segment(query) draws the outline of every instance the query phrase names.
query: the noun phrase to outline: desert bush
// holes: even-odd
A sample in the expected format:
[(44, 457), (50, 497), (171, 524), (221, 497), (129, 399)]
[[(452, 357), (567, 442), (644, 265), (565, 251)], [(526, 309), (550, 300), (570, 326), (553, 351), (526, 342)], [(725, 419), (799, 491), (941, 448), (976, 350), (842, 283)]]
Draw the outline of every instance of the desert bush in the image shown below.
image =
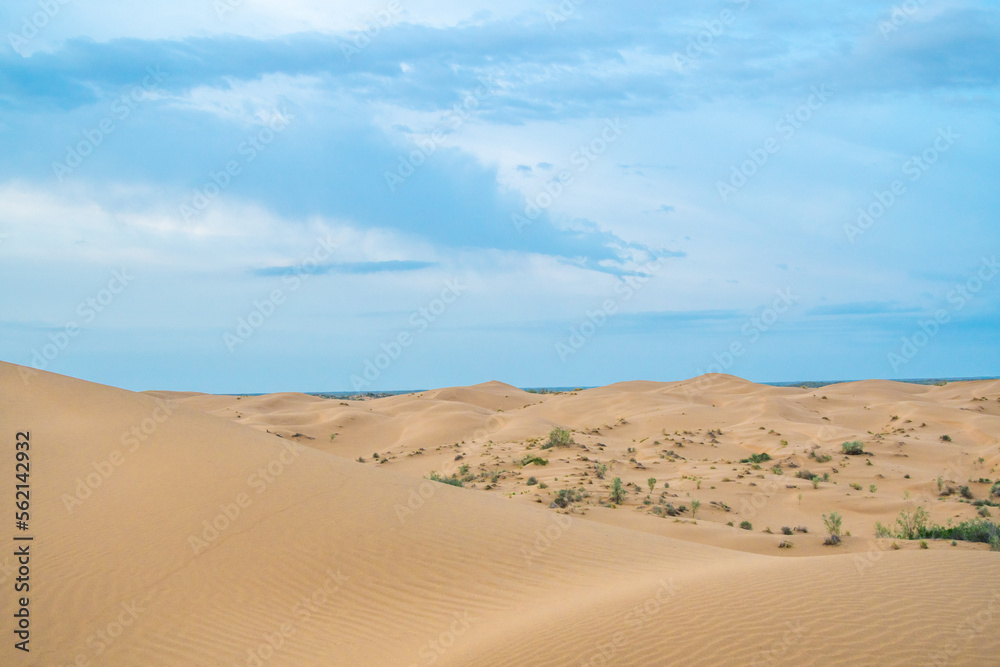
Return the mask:
[(841, 535), (842, 525), (842, 517), (838, 512), (834, 511), (827, 515), (822, 516), (827, 532), (832, 536), (838, 537)]
[(550, 432), (548, 441), (542, 445), (541, 449), (547, 449), (559, 446), (568, 446), (575, 444), (571, 434), (568, 430), (560, 428), (555, 428)]
[(612, 503), (620, 504), (624, 501), (626, 492), (623, 487), (621, 479), (619, 477), (615, 477), (612, 481), (611, 492), (610, 498)]
[(692, 517), (696, 517), (697, 512), (701, 506), (701, 502), (698, 500), (692, 500), (691, 505)]
[(900, 515), (896, 521), (898, 528), (897, 532), (895, 536), (902, 539), (916, 539), (925, 535), (929, 513), (921, 507), (917, 507), (912, 513), (905, 510), (901, 511)]
[(855, 490), (860, 491), (861, 491), (862, 487), (859, 483), (850, 483), (850, 487)]
[(526, 455), (521, 461), (522, 467), (533, 464), (543, 466), (547, 465), (548, 460), (536, 456)]
[(815, 475), (806, 469), (801, 469), (796, 472), (796, 477), (807, 480), (811, 480)]
[(846, 455), (861, 455), (866, 454), (863, 443), (860, 441), (851, 441), (842, 443), (842, 453)]
[(813, 488), (816, 489), (818, 488), (820, 482), (820, 478), (815, 476), (811, 480)]
[(432, 470), (428, 477), (429, 480), (458, 487), (463, 487), (463, 480), (454, 474), (450, 477), (444, 477)]
[(607, 465), (602, 464), (598, 463), (595, 463), (594, 466), (595, 473), (598, 479), (604, 479), (607, 471)]
[(790, 527), (786, 526), (781, 528), (781, 530), (782, 534), (787, 535), (792, 535), (793, 531)]
[(959, 486), (959, 492), (962, 497), (966, 499), (973, 499), (973, 495), (970, 489), (967, 485)]
[(877, 486), (874, 484), (870, 484), (869, 487), (869, 492), (873, 494), (877, 492)]
[(783, 470), (781, 466), (780, 465), (776, 465), (771, 468), (771, 472), (776, 475), (783, 475)]
[(770, 454), (765, 453), (761, 453), (759, 454), (753, 454), (746, 458), (740, 460), (740, 464), (741, 463), (759, 464), (771, 460)]
[(940, 440), (944, 442), (952, 442), (952, 439), (950, 435), (945, 434), (945, 435), (940, 436)]
[(556, 498), (552, 502), (550, 506), (565, 508), (574, 502), (578, 502), (583, 499), (583, 492), (572, 489), (560, 489), (557, 494)]
[(537, 485), (538, 481), (536, 477), (532, 476), (530, 477), (529, 477), (527, 481), (527, 485), (531, 486), (532, 485)]
[(785, 549), (792, 548), (793, 544), (789, 541), (783, 541), (779, 543), (778, 548)]
[(990, 494), (994, 496), (1000, 497), (1000, 479), (992, 486)]
[(752, 526), (751, 522), (745, 520), (740, 522), (740, 528), (748, 531), (752, 530)]
[(987, 518), (991, 516), (989, 509), (985, 506), (981, 506), (978, 511), (978, 515), (981, 517)]
[(657, 481), (656, 478), (650, 477), (647, 481), (648, 486), (651, 493), (655, 486)]

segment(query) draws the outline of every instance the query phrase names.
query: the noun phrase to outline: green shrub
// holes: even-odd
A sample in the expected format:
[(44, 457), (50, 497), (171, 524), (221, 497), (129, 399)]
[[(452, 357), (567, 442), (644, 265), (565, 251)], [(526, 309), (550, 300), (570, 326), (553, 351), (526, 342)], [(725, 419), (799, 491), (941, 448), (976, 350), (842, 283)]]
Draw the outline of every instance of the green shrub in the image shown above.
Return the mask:
[(819, 454), (814, 457), (816, 461), (820, 463), (824, 463), (828, 462), (832, 460), (832, 456), (828, 454)]
[(740, 460), (740, 464), (741, 463), (759, 464), (771, 460), (770, 454), (765, 453), (761, 453), (759, 454), (753, 454), (747, 458)]
[(832, 536), (837, 537), (841, 537), (842, 523), (842, 517), (838, 512), (834, 511), (827, 515), (822, 516), (827, 532)]
[(783, 475), (783, 470), (780, 465), (776, 465), (771, 468), (771, 472), (776, 475)]
[(781, 529), (782, 534), (787, 535), (792, 535), (793, 531), (790, 527), (786, 526)]
[(531, 486), (532, 485), (537, 485), (538, 481), (536, 477), (532, 476), (530, 477), (529, 477), (527, 481), (527, 485)]
[(612, 481), (610, 498), (612, 503), (617, 504), (622, 504), (624, 501), (626, 492), (623, 487), (621, 479), (619, 477), (615, 477)]
[(896, 537), (910, 540), (925, 536), (929, 513), (921, 507), (917, 507), (912, 513), (902, 510), (896, 522), (898, 527)]
[(565, 508), (574, 502), (578, 502), (582, 500), (584, 496), (582, 492), (574, 489), (560, 489), (556, 497), (550, 505), (561, 508)]
[(842, 453), (846, 455), (861, 455), (866, 454), (863, 443), (860, 441), (851, 441), (842, 443)]
[(945, 434), (940, 437), (940, 440), (944, 442), (952, 442), (952, 439), (950, 435)]
[(700, 500), (692, 500), (691, 505), (692, 517), (696, 517), (697, 512), (701, 505)]
[(533, 464), (543, 466), (547, 465), (548, 460), (536, 456), (526, 455), (521, 461), (522, 467)]
[(993, 496), (997, 496), (1000, 497), (1000, 480), (998, 480), (992, 487), (990, 494)]
[(753, 528), (751, 522), (745, 520), (741, 522), (739, 527), (742, 529), (750, 531)]
[(454, 474), (450, 477), (443, 477), (433, 470), (428, 477), (429, 480), (458, 487), (463, 487), (463, 480)]
[(815, 475), (808, 470), (804, 469), (801, 469), (796, 472), (796, 477), (807, 480), (811, 480)]
[(568, 430), (560, 428), (555, 428), (550, 432), (548, 441), (542, 445), (541, 449), (547, 449), (559, 446), (568, 446), (575, 444), (571, 434)]

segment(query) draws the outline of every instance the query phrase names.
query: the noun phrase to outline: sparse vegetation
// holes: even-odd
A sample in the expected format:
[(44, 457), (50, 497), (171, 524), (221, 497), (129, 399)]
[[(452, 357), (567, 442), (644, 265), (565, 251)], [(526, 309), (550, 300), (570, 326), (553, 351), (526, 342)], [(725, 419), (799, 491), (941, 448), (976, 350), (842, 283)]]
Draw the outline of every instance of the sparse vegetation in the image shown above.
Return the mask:
[(625, 491), (622, 484), (622, 481), (619, 477), (615, 477), (612, 481), (610, 498), (612, 503), (617, 504), (623, 504), (625, 497)]
[(778, 548), (783, 549), (785, 549), (792, 548), (793, 544), (790, 541), (784, 540), (783, 541), (779, 543)]
[(866, 454), (863, 443), (857, 440), (842, 443), (842, 453), (846, 455), (862, 455)]
[(945, 435), (940, 436), (940, 440), (943, 442), (952, 442), (952, 439), (950, 435), (945, 434)]
[(770, 454), (765, 453), (761, 453), (759, 454), (753, 454), (746, 458), (740, 460), (740, 463), (759, 464), (771, 460)]
[(833, 537), (839, 538), (842, 533), (842, 517), (838, 512), (834, 511), (827, 515), (822, 516), (826, 530)]
[(555, 447), (563, 447), (575, 444), (571, 434), (568, 430), (560, 428), (556, 428), (550, 431), (548, 441), (541, 446), (541, 449), (549, 449)]
[(537, 485), (538, 481), (536, 477), (532, 476), (528, 478), (527, 483), (528, 486)]
[(699, 500), (692, 500), (691, 505), (692, 517), (696, 517), (698, 510), (700, 509), (701, 503)]
[(752, 526), (751, 522), (745, 520), (741, 522), (739, 527), (744, 530), (751, 531), (753, 527)]

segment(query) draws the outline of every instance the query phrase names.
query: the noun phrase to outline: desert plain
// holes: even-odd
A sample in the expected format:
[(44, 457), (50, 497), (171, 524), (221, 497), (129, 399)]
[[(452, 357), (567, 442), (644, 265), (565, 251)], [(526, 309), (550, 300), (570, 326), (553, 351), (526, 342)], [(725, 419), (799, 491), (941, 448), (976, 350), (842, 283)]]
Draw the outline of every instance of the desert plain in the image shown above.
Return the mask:
[[(19, 534), (12, 515), (3, 523), (0, 571), (5, 637), (0, 664), (45, 666), (310, 665), (977, 665), (1000, 664), (1000, 554), (986, 541), (901, 535), (907, 520), (945, 528), (996, 523), (1000, 509), (1000, 380), (949, 382), (938, 386), (886, 381), (849, 382), (813, 388), (765, 386), (722, 374), (675, 382), (627, 382), (591, 389), (536, 394), (499, 382), (356, 400), (294, 393), (234, 396), (155, 391), (137, 393), (0, 362), (0, 413), (6, 442), (3, 493), (14, 500), (15, 439), (30, 434), (31, 528)], [(30, 651), (15, 650), (18, 564), (13, 539), (30, 533)]]

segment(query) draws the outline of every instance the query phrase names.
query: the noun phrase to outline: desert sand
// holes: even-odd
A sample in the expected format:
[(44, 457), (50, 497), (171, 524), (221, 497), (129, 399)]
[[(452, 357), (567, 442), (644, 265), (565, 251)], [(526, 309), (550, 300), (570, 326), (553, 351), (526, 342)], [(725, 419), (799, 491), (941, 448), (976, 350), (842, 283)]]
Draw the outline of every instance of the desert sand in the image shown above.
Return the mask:
[[(15, 433), (31, 432), (31, 530), (18, 534), (11, 515), (3, 527), (3, 665), (401, 665), (792, 665), (1000, 665), (1000, 554), (980, 543), (875, 538), (875, 521), (891, 526), (901, 511), (924, 507), (937, 524), (975, 519), (980, 510), (958, 493), (942, 496), (939, 488), (967, 486), (972, 499), (988, 499), (1000, 465), (1000, 381), (960, 382), (936, 387), (871, 380), (812, 389), (767, 387), (720, 374), (671, 383), (633, 382), (558, 394), (533, 394), (498, 382), (369, 400), (324, 399), (302, 394), (228, 396), (167, 392), (137, 393), (0, 363), (0, 416), (4, 429), (4, 492), (13, 503)], [(14, 534), (31, 535), (30, 653), (14, 650)], [(842, 513), (845, 536), (839, 546), (825, 546), (824, 513)], [(552, 429), (568, 429), (573, 444), (544, 448)], [(861, 440), (866, 455), (842, 456), (841, 442)], [(624, 482), (624, 501), (611, 504), (610, 485), (616, 476)], [(432, 475), (462, 480), (463, 488), (427, 479)], [(771, 460), (755, 465), (738, 461), (764, 452)], [(807, 469), (818, 481), (796, 476)]]

